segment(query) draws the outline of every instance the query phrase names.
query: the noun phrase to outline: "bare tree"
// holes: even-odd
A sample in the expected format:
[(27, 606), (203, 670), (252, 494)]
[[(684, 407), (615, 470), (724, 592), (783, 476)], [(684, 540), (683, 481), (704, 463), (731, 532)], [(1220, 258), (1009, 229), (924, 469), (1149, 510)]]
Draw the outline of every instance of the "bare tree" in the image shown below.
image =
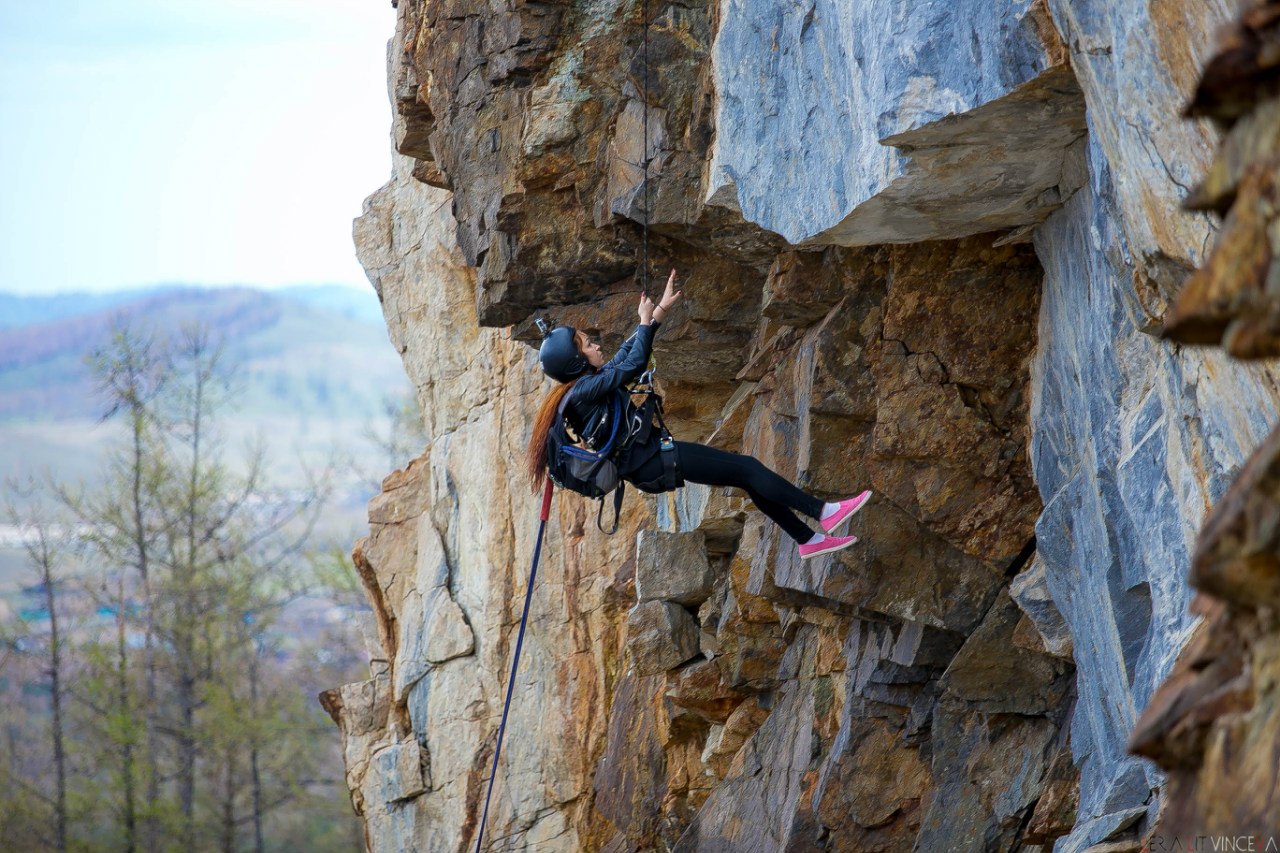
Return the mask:
[(204, 457), (205, 427), (217, 394), (222, 347), (212, 342), (206, 329), (187, 329), (183, 333), (175, 353), (178, 374), (185, 379), (177, 396), (181, 410), (175, 414), (176, 432), (186, 451), (185, 488), (176, 502), (179, 535), (170, 538), (169, 565), (175, 586), (176, 617), (172, 634), (177, 680), (177, 700), (180, 717), (178, 732), (178, 777), (180, 810), (183, 817), (183, 847), (189, 851), (195, 850), (195, 781), (197, 746), (195, 719), (199, 698), (197, 690), (201, 677), (197, 643), (207, 545), (216, 538), (223, 519), (207, 517), (219, 495), (223, 471)]
[[(307, 653), (281, 617), (313, 581), (300, 575), (323, 503), (332, 491), (332, 467), (308, 471), (305, 485), (285, 491), (274, 489), (268, 479), (269, 459), (261, 446), (233, 468), (224, 449), (219, 414), (235, 387), (220, 344), (205, 330), (191, 329), (163, 345), (130, 328), (117, 328), (110, 344), (94, 356), (94, 371), (107, 398), (106, 415), (125, 423), (125, 439), (113, 454), (103, 487), (55, 492), (73, 520), (85, 556), (96, 563), (77, 594), (91, 599), (101, 630), (74, 634), (78, 678), (69, 689), (63, 677), (67, 644), (61, 620), (56, 627), (58, 653), (55, 728), (61, 732), (52, 763), (46, 754), (20, 753), (20, 742), (1, 758), (0, 787), (53, 777), (60, 796), (22, 788), (15, 798), (21, 833), (48, 825), (58, 839), (36, 839), (22, 849), (109, 849), (139, 851), (295, 847), (308, 828), (290, 817), (340, 789), (340, 778), (321, 770), (315, 755), (319, 712), (298, 688), (295, 656)], [(71, 726), (74, 766), (67, 764), (68, 708)], [(71, 790), (93, 792), (82, 808)], [(8, 815), (0, 815), (0, 829), (10, 826)]]
[[(204, 329), (187, 329), (171, 348), (172, 383), (165, 396), (174, 474), (161, 491), (158, 507), (165, 520), (158, 561), (166, 568), (167, 587), (161, 592), (166, 614), (162, 628), (172, 661), (177, 791), (182, 849), (196, 849), (199, 768), (206, 741), (200, 716), (211, 686), (221, 685), (251, 696), (256, 688), (243, 686), (246, 676), (257, 679), (257, 660), (252, 650), (266, 614), (277, 612), (299, 592), (288, 571), (299, 559), (332, 486), (328, 472), (309, 473), (307, 488), (288, 494), (274, 494), (265, 483), (265, 450), (260, 446), (250, 455), (244, 475), (234, 475), (225, 462), (215, 417), (233, 387), (233, 377), (224, 366), (224, 348)], [(256, 783), (255, 844), (261, 844), (261, 778)], [(258, 765), (257, 745), (251, 738), (241, 745), (248, 747), (251, 768)], [(226, 770), (233, 775), (237, 769), (234, 762)]]
[[(254, 845), (255, 853), (264, 853), (265, 849), (263, 828), (264, 806), (264, 794), (260, 761), (261, 744), (255, 730), (250, 739), (250, 764)], [(256, 713), (259, 706), (259, 672), (261, 653), (261, 643), (256, 643), (249, 669), (250, 699), (250, 709)]]
[[(64, 700), (64, 652), (59, 623), (59, 586), (63, 583), (62, 566), (68, 550), (68, 537), (65, 524), (58, 526), (47, 516), (43, 502), (36, 493), (34, 485), (21, 486), (10, 482), (10, 496), (6, 507), (8, 519), (19, 532), (28, 563), (35, 569), (49, 622), (47, 653), (51, 720), (50, 737), (53, 757), (54, 783), (53, 803), (54, 849), (62, 853), (68, 849), (67, 760)], [(26, 509), (19, 509), (15, 499), (22, 499)]]
[[(145, 698), (141, 708), (145, 735), (145, 807), (142, 822), (142, 844), (147, 851), (159, 847), (157, 814), (162, 778), (157, 764), (159, 749), (155, 717), (152, 711), (157, 702), (152, 551), (159, 532), (151, 508), (159, 484), (167, 477), (166, 455), (162, 437), (164, 426), (154, 403), (165, 391), (168, 378), (164, 349), (153, 335), (118, 319), (112, 327), (109, 343), (93, 351), (88, 360), (92, 376), (106, 406), (101, 421), (122, 417), (128, 429), (126, 447), (109, 460), (110, 485), (88, 500), (61, 488), (63, 503), (72, 510), (85, 529), (88, 542), (107, 563), (133, 565), (141, 585)], [(134, 789), (136, 775), (134, 745), (128, 738), (120, 746), (121, 774), (124, 796), (123, 822), (126, 853), (137, 850), (139, 816)], [(117, 605), (118, 701), (126, 719), (131, 717), (126, 648), (125, 585), (122, 575)]]
[[(124, 574), (120, 573), (117, 578), (118, 588), (114, 607), (116, 635), (116, 699), (121, 720), (127, 722), (132, 720), (135, 712), (129, 681), (126, 610), (127, 600)], [(124, 803), (122, 819), (124, 831), (124, 853), (134, 853), (137, 848), (137, 809), (135, 787), (134, 745), (131, 731), (122, 739), (120, 776)], [(154, 679), (150, 678), (151, 684), (154, 690)]]

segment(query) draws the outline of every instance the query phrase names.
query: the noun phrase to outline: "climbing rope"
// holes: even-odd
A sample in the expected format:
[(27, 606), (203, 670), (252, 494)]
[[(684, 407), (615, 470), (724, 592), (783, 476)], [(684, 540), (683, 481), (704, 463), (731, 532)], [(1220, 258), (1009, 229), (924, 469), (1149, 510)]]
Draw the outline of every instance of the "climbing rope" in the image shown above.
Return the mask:
[[(648, 0), (643, 0), (642, 19), (642, 37), (643, 41), (642, 58), (643, 73), (642, 78), (642, 108), (643, 144), (642, 155), (644, 202), (642, 284), (642, 293), (648, 297), (649, 260), (650, 190), (649, 173), (650, 157), (648, 128), (649, 116), (649, 8)], [(656, 368), (656, 362), (651, 354), (647, 369), (642, 375), (637, 385), (649, 385), (651, 391), (653, 375)]]
[(644, 201), (642, 293), (648, 297), (649, 255), (650, 195), (649, 172), (650, 157), (648, 128), (649, 114), (649, 7), (648, 0), (643, 0), (642, 17), (642, 32), (643, 44), (642, 109), (643, 143), (642, 154)]
[(548, 476), (545, 484), (538, 531), (514, 655), (507, 686), (502, 717), (498, 734), (484, 806), (479, 824), (475, 851), (480, 853), (485, 829), (492, 791), (497, 774), (498, 765), (526, 628), (537, 569), (552, 498), (553, 484)]

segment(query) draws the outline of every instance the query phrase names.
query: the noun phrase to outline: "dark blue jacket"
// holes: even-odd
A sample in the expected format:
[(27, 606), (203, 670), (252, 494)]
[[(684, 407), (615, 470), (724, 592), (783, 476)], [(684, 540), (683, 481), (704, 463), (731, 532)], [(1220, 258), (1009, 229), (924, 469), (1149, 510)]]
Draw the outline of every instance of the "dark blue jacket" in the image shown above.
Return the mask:
[[(615, 395), (642, 374), (647, 367), (651, 354), (653, 338), (659, 324), (655, 322), (647, 326), (640, 324), (634, 334), (624, 342), (615, 356), (599, 369), (578, 379), (570, 392), (566, 415), (575, 432), (585, 437), (594, 437), (603, 430), (598, 443), (603, 444), (608, 435), (608, 415)], [(632, 408), (629, 397), (624, 396), (624, 423), (620, 425), (619, 442), (626, 436), (624, 430)]]

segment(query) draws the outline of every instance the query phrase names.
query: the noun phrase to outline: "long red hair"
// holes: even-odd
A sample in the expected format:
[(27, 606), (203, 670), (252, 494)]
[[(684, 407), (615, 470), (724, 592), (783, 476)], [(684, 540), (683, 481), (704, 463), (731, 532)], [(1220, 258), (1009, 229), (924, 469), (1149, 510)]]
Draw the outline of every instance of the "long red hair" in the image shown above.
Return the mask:
[(552, 390), (543, 401), (535, 417), (533, 429), (526, 451), (526, 470), (533, 492), (541, 491), (547, 468), (547, 442), (550, 431), (555, 422), (561, 401), (577, 381), (559, 385)]
[[(543, 486), (547, 469), (547, 442), (550, 431), (555, 422), (561, 401), (576, 383), (576, 379), (567, 383), (560, 384), (551, 390), (540, 406), (535, 418), (533, 428), (526, 451), (526, 472), (534, 493), (540, 491)], [(575, 342), (580, 353), (585, 341), (585, 335), (580, 331), (575, 334)]]

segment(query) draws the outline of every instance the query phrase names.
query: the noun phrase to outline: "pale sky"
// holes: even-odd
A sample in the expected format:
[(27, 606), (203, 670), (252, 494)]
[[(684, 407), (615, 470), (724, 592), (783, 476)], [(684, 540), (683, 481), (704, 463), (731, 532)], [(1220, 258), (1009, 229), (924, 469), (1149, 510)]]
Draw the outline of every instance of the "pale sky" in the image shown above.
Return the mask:
[(337, 283), (368, 287), (351, 245), (351, 223), (365, 198), (388, 179), (390, 112), (386, 93), (385, 52), (395, 24), (390, 0), (68, 0), (0, 0), (0, 291), (19, 293), (114, 290), (167, 282), (266, 285)]

